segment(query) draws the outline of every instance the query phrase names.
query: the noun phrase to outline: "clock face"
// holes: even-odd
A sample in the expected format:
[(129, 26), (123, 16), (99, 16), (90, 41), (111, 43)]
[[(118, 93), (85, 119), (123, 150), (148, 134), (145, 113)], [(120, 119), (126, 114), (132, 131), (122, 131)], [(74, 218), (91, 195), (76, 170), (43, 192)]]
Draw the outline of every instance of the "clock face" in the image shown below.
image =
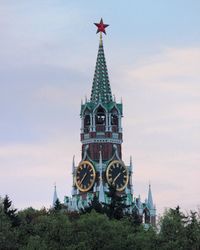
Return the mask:
[(89, 191), (92, 187), (95, 181), (96, 175), (95, 170), (93, 166), (90, 162), (86, 161), (82, 161), (77, 168), (75, 178), (76, 185), (79, 190), (83, 192), (85, 192)]
[(109, 185), (113, 185), (116, 187), (117, 191), (123, 191), (126, 187), (128, 183), (128, 170), (126, 166), (120, 161), (116, 160), (116, 161), (111, 162), (107, 168), (106, 173), (106, 175), (107, 181)]

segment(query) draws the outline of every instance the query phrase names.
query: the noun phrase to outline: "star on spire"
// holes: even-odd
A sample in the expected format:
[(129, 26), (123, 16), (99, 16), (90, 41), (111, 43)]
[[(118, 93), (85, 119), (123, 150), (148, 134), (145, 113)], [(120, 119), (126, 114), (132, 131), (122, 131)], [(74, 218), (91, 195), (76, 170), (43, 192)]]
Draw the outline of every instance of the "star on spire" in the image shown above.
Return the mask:
[(103, 20), (101, 17), (100, 23), (94, 23), (97, 27), (98, 28), (96, 33), (103, 32), (105, 34), (106, 34), (106, 30), (105, 32), (106, 27), (110, 26), (108, 24), (104, 24), (103, 21)]

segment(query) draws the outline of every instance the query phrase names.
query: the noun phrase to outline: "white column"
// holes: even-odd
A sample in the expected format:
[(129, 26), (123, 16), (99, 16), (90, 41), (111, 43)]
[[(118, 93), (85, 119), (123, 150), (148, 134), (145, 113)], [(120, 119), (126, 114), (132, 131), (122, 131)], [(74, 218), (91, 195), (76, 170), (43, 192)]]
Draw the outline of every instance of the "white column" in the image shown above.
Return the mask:
[(90, 115), (90, 133), (93, 129), (93, 118), (91, 112)]
[(84, 133), (84, 116), (82, 116), (81, 119), (81, 133)]
[(118, 115), (118, 120), (119, 132), (122, 132), (121, 119), (121, 115)]
[(106, 112), (106, 131), (109, 131), (109, 121), (108, 112)]
[(109, 115), (108, 119), (109, 117), (108, 122), (109, 126), (108, 124), (109, 128), (109, 131), (113, 131), (111, 129), (111, 113), (109, 113)]
[(92, 117), (93, 115), (93, 132), (97, 131), (96, 130), (95, 117), (95, 113), (93, 113)]

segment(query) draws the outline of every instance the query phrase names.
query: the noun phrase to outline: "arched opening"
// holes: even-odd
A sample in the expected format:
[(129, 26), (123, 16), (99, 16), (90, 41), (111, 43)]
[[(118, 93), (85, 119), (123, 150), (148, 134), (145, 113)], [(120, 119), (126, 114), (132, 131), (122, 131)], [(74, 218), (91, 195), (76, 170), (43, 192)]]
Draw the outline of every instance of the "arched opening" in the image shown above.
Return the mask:
[(146, 207), (143, 212), (143, 223), (148, 224), (150, 224), (150, 214), (148, 209)]
[(137, 209), (135, 206), (132, 210), (132, 217), (135, 225), (140, 225), (142, 222), (142, 217), (139, 213), (138, 207)]
[(85, 133), (89, 133), (90, 125), (90, 115), (88, 114), (86, 114), (84, 118), (84, 131)]
[(96, 112), (95, 118), (96, 128), (96, 132), (104, 132), (105, 130), (106, 119), (105, 110), (100, 106), (99, 106)]
[(118, 132), (119, 121), (118, 112), (115, 108), (112, 110), (111, 116), (111, 120), (112, 132)]

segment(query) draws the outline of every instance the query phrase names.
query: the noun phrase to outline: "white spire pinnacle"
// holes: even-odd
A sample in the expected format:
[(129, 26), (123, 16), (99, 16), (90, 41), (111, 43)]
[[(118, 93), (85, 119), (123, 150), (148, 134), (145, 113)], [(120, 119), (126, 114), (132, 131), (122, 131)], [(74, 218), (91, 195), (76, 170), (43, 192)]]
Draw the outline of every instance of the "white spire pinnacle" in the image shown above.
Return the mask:
[(132, 156), (130, 156), (130, 171), (132, 172), (133, 167), (132, 160)]
[(75, 155), (73, 156), (72, 165), (72, 173), (76, 172), (75, 171)]
[(77, 191), (75, 187), (75, 183), (74, 179), (75, 173), (75, 155), (73, 156), (72, 165), (72, 179), (73, 177), (72, 189), (71, 194), (72, 192), (72, 196), (75, 195), (76, 195)]
[(148, 196), (148, 200), (147, 201), (150, 209), (154, 209), (153, 201), (152, 196), (151, 188), (151, 184), (149, 184)]
[(56, 187), (56, 183), (55, 182), (54, 189), (53, 202), (53, 206), (55, 206), (56, 202), (58, 199)]

